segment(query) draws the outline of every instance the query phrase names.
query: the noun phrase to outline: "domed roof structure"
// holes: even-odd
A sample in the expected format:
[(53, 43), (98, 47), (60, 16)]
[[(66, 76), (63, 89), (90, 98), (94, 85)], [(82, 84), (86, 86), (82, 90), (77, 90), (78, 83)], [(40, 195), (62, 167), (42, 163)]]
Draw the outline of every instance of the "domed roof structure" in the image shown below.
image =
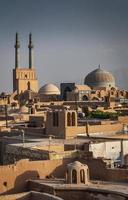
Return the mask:
[(92, 88), (108, 88), (115, 87), (115, 79), (111, 73), (103, 69), (99, 66), (98, 68), (91, 72), (85, 77), (84, 84), (85, 84), (91, 87)]
[(57, 87), (53, 84), (45, 84), (44, 86), (40, 88), (39, 93), (41, 95), (60, 95), (60, 90), (57, 88), (59, 87)]
[(76, 162), (70, 163), (67, 165), (66, 179), (66, 182), (69, 184), (89, 184), (89, 169), (87, 165), (85, 164), (80, 163), (79, 161), (74, 161)]

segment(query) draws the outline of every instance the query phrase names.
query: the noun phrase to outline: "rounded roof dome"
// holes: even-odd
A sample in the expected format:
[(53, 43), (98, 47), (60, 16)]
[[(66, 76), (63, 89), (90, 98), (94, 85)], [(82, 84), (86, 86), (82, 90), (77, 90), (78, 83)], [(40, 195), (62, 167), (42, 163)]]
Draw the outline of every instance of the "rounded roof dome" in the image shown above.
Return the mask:
[(84, 84), (87, 84), (89, 86), (94, 88), (94, 87), (98, 88), (99, 87), (115, 87), (115, 79), (111, 73), (101, 68), (100, 69), (100, 65), (98, 68), (91, 72), (85, 77)]
[(57, 88), (59, 87), (57, 87), (53, 84), (46, 84), (40, 88), (39, 93), (39, 94), (44, 95), (60, 95), (60, 90)]
[(67, 164), (67, 168), (84, 168), (82, 167), (87, 168), (89, 167), (85, 164), (82, 164), (82, 163), (78, 161), (75, 161), (72, 163)]

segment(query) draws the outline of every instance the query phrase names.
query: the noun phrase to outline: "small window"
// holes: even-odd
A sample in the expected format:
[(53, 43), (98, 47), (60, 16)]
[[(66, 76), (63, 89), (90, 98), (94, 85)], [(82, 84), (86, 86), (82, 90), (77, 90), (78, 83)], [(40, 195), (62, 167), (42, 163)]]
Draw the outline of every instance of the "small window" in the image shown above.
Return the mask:
[(88, 101), (88, 98), (85, 94), (82, 98), (83, 101)]
[(70, 112), (68, 112), (67, 115), (67, 126), (71, 126), (72, 122), (71, 121), (72, 117)]
[(75, 112), (73, 112), (72, 115), (72, 126), (75, 126)]
[(25, 74), (25, 79), (27, 79), (27, 74)]
[(59, 125), (59, 117), (58, 112), (53, 112), (53, 126), (58, 127)]
[(7, 181), (3, 182), (3, 184), (6, 188), (7, 186), (7, 182), (5, 182)]
[(27, 84), (28, 90), (30, 90), (31, 86), (30, 88), (30, 83), (29, 80)]

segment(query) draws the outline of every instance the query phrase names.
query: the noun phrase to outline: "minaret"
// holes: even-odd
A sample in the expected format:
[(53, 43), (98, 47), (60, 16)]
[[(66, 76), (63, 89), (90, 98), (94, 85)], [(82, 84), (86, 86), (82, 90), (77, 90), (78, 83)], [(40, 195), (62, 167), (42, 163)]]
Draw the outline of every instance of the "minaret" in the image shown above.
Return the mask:
[(34, 48), (32, 41), (32, 35), (30, 32), (29, 37), (29, 46), (28, 44), (29, 52), (29, 69), (32, 69), (33, 67), (33, 63), (34, 65), (33, 60), (33, 46)]
[(14, 48), (15, 46), (15, 68), (16, 70), (19, 66), (20, 59), (19, 55), (20, 41), (19, 43), (18, 33), (16, 33), (15, 44)]

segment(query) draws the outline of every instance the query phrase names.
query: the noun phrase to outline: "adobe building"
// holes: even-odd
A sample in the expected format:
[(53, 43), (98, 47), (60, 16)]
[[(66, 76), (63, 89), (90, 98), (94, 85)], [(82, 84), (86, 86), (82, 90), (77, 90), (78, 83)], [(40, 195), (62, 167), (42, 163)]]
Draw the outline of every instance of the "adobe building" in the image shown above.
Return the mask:
[(91, 102), (95, 101), (99, 102), (102, 101), (106, 102), (107, 107), (113, 107), (118, 106), (123, 100), (123, 102), (127, 102), (128, 96), (128, 91), (124, 90), (121, 90), (117, 88), (115, 80), (115, 77), (109, 72), (100, 67), (100, 64), (99, 67), (94, 70), (87, 75), (84, 80), (84, 85), (78, 85), (74, 83), (61, 83), (61, 95), (63, 100), (68, 101), (80, 101)]
[(93, 123), (83, 120), (82, 124), (79, 122), (78, 117), (76, 110), (70, 110), (64, 106), (60, 108), (62, 109), (52, 109), (52, 110), (47, 112), (46, 117), (46, 135), (52, 135), (56, 138), (63, 138), (68, 139), (75, 138), (76, 136), (81, 134), (81, 135), (85, 136), (94, 135), (98, 133), (100, 134), (111, 133), (109, 134), (123, 131), (124, 126), (122, 125), (124, 124), (118, 121), (107, 121), (101, 120), (97, 122), (94, 121), (96, 120), (92, 120)]
[[(18, 36), (18, 33), (16, 33), (15, 50), (15, 69), (13, 69), (13, 97), (18, 93), (17, 99), (21, 102), (27, 102), (32, 99), (35, 102), (50, 102), (63, 101), (66, 106), (65, 101), (68, 101), (69, 105), (74, 108), (76, 100), (78, 103), (80, 108), (84, 109), (85, 105), (81, 102), (87, 102), (87, 106), (92, 106), (92, 108), (96, 107), (111, 108), (117, 107), (123, 102), (127, 102), (128, 96), (128, 91), (124, 90), (119, 90), (116, 85), (115, 81), (115, 77), (109, 72), (100, 67), (100, 66), (86, 76), (84, 80), (84, 85), (79, 85), (75, 83), (61, 83), (60, 89), (55, 85), (50, 83), (43, 86), (38, 90), (38, 82), (35, 67), (34, 69), (33, 54), (33, 49), (32, 34), (29, 35), (29, 46), (28, 44), (29, 52), (29, 68), (20, 68), (20, 56), (19, 54), (20, 44)], [(73, 106), (71, 104), (71, 102), (75, 102)]]
[(49, 175), (46, 179), (32, 180), (28, 181), (28, 186), (29, 190), (41, 192), (45, 192), (55, 196), (58, 197), (62, 198), (64, 200), (71, 200), (73, 199), (78, 200), (82, 199), (89, 200), (96, 200), (94, 199), (100, 200), (104, 199), (109, 200), (115, 200), (117, 199), (122, 200), (126, 200), (128, 196), (128, 194), (127, 185), (120, 183), (114, 182), (114, 183), (107, 181), (102, 181), (90, 180), (90, 175), (89, 168), (87, 164), (84, 164), (76, 160), (77, 161), (75, 161), (66, 165), (64, 170), (65, 176), (62, 180), (62, 178), (51, 177)]
[[(101, 199), (110, 200), (117, 200), (115, 199), (123, 200), (127, 200), (128, 198), (127, 180), (128, 180), (127, 174), (128, 170), (126, 169), (115, 169), (107, 168), (105, 164), (102, 159), (75, 159), (71, 158), (71, 159), (39, 161), (22, 160), (12, 165), (0, 166), (1, 177), (0, 182), (0, 199), (27, 199), (35, 197), (41, 199), (45, 199), (44, 198), (49, 200), (49, 196), (47, 194), (51, 195), (51, 199), (61, 198), (64, 200), (70, 200), (74, 199), (77, 200), (81, 199), (90, 200), (103, 200)], [(32, 190), (34, 195), (30, 196)]]
[(69, 138), (74, 137), (76, 136), (77, 124), (77, 114), (75, 110), (69, 110), (64, 107), (61, 107), (63, 108), (58, 110), (58, 109), (50, 111), (47, 112), (46, 123), (46, 135), (53, 135), (57, 138)]

